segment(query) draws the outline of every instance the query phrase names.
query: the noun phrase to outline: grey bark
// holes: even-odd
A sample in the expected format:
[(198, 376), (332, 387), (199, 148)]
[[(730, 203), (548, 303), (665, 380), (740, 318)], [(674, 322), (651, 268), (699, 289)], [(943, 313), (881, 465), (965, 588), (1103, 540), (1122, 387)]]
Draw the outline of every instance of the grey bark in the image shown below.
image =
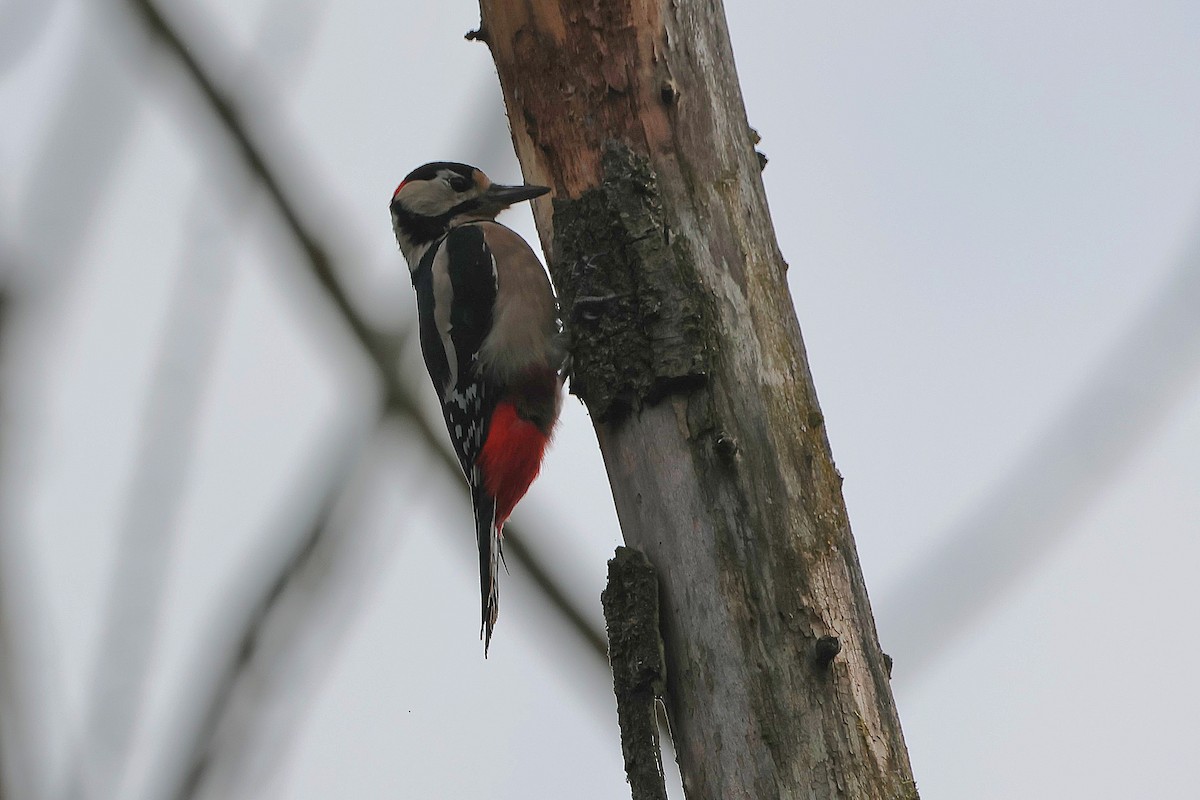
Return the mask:
[(694, 800), (750, 798), (916, 798), (916, 792), (841, 493), (841, 478), (834, 467), (759, 174), (761, 164), (745, 114), (720, 0), (595, 2), (482, 0), (481, 38), (493, 51), (525, 180), (554, 187), (553, 202), (537, 201), (534, 213), (571, 336), (574, 391), (589, 405), (626, 542), (646, 554), (660, 576), (667, 677), (665, 699), (686, 792)]

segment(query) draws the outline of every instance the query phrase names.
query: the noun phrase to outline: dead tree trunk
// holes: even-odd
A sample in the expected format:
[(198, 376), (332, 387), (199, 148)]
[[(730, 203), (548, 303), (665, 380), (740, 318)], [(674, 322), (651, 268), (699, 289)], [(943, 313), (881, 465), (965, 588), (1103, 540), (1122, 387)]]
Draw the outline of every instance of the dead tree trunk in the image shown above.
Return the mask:
[(554, 202), (534, 209), (573, 344), (572, 389), (590, 408), (626, 542), (646, 553), (660, 575), (667, 668), (666, 702), (685, 786), (691, 800), (783, 798), (916, 798), (916, 791), (846, 514), (839, 475), (834, 468), (759, 174), (761, 169), (745, 114), (720, 0), (482, 0), (481, 38), (492, 48), (526, 180), (554, 187)]

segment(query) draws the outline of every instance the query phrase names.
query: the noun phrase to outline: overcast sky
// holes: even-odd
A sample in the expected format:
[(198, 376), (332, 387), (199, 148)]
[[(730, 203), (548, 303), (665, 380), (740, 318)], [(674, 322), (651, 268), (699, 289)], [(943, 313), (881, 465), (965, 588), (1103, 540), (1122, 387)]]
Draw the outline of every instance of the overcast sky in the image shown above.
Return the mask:
[[(748, 113), (770, 162), (763, 176), (885, 650), (895, 655), (896, 700), (923, 799), (1193, 798), (1200, 688), (1194, 679), (1200, 504), (1200, 150), (1200, 7), (1194, 3), (1018, 2), (989, 4), (731, 3), (727, 11)], [(355, 474), (333, 521), (346, 546), (327, 564), (341, 578), (329, 603), (293, 612), (311, 625), (280, 668), (239, 690), (256, 717), (227, 720), (221, 763), (238, 765), (207, 796), (269, 798), (627, 797), (608, 675), (542, 603), (522, 569), (502, 577), (502, 610), (488, 660), (482, 658), (472, 524), (459, 492), (402, 426), (377, 427), (369, 365), (302, 269), (270, 207), (253, 192), (195, 93), (165, 56), (145, 51), (118, 2), (9, 0), (0, 7), (0, 237), (23, 308), (6, 346), (4, 597), (24, 615), (17, 640), (33, 660), (38, 793), (58, 797), (79, 755), (113, 796), (151, 800), (168, 773), (182, 707), (202, 693), (214, 654), (210, 632), (244, 603), (259, 571), (278, 561), (338, 465), (352, 458)], [(519, 180), (488, 49), (461, 36), (479, 22), (474, 3), (199, 0), (165, 4), (197, 40), (196, 54), (243, 97), (314, 224), (336, 244), (356, 299), (377, 320), (395, 324), (413, 316), (411, 290), (385, 205), (402, 175), (427, 160), (471, 160), (502, 183)], [(620, 537), (588, 416), (571, 399), (541, 478), (514, 515), (597, 626), (605, 565)], [(107, 736), (97, 736), (95, 677), (104, 672), (102, 614), (114, 580), (142, 586), (128, 619), (153, 631), (144, 717), (130, 729), (135, 755), (127, 773), (105, 774)], [(134, 570), (116, 573), (127, 530), (169, 533), (137, 544)], [(527, 209), (506, 220), (536, 242)], [(144, 455), (190, 453), (147, 472)]]

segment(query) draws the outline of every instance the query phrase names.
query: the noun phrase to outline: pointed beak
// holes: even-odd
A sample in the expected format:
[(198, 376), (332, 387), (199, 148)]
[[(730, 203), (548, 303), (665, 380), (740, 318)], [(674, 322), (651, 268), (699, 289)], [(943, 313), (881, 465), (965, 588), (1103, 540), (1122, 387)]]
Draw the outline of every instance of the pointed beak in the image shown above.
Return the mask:
[(479, 198), (485, 205), (498, 209), (504, 209), (516, 203), (532, 199), (544, 195), (550, 191), (549, 187), (533, 185), (507, 185), (491, 184), (485, 193)]

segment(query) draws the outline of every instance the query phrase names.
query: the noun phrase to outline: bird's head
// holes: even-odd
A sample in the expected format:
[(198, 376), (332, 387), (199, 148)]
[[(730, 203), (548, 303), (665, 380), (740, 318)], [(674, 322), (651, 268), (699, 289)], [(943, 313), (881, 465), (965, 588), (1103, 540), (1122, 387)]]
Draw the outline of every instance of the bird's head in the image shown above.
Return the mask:
[(419, 167), (407, 175), (394, 192), (390, 207), (393, 225), (397, 240), (411, 268), (415, 270), (427, 246), (442, 236), (454, 225), (469, 221), (494, 219), (499, 213), (513, 204), (540, 196), (549, 191), (547, 187), (532, 185), (502, 185), (493, 183), (481, 170), (465, 164), (452, 162), (433, 162)]

